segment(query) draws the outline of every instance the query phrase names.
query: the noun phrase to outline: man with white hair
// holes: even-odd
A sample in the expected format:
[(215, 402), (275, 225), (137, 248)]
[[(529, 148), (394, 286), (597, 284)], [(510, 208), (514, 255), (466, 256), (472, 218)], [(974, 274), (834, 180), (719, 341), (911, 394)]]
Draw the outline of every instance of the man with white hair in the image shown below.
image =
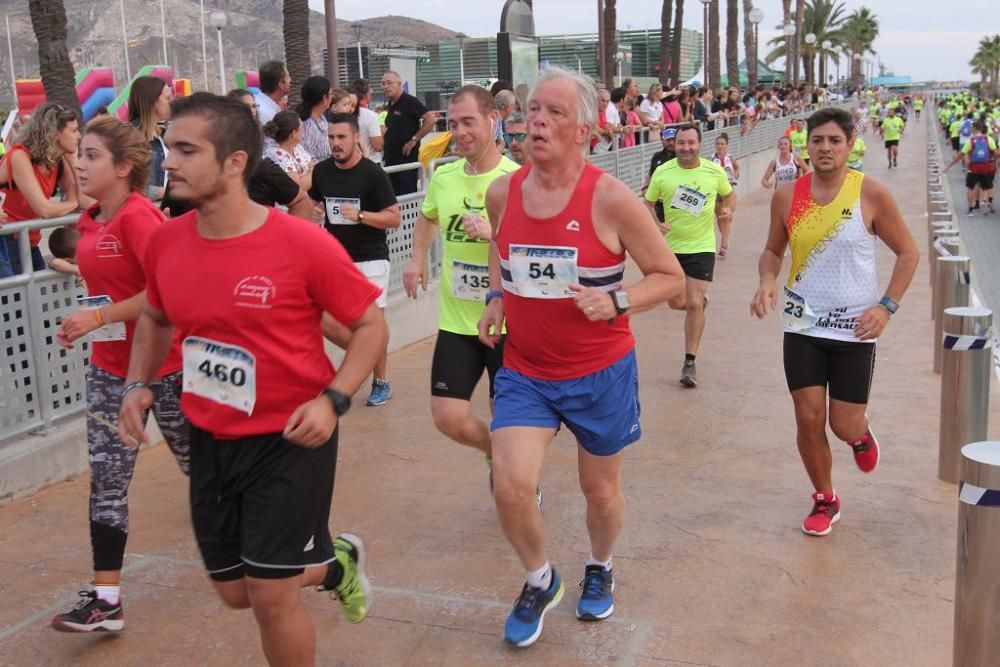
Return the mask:
[(511, 114), (515, 112), (517, 105), (517, 100), (515, 94), (508, 90), (501, 90), (495, 95), (494, 100), (499, 117), (498, 121), (494, 127), (494, 137), (496, 141), (500, 142), (500, 147), (502, 151), (504, 139), (503, 136), (505, 131), (504, 127), (506, 120)]
[[(533, 644), (541, 633), (545, 613), (560, 601), (564, 590), (560, 574), (550, 565), (545, 551), (544, 526), (535, 498), (546, 447), (562, 424), (577, 438), (580, 485), (586, 499), (590, 549), (576, 612), (580, 620), (597, 621), (613, 614), (612, 552), (624, 520), (625, 504), (621, 489), (622, 449), (640, 438), (637, 364), (628, 315), (654, 308), (663, 301), (682, 299), (683, 273), (632, 190), (587, 161), (586, 156), (598, 115), (596, 91), (590, 78), (556, 66), (543, 72), (528, 101), (528, 142), (532, 163), (492, 182), (485, 201), (492, 228), (486, 310), (479, 323), (479, 338), (490, 347), (500, 344), (505, 323), (507, 332), (503, 364), (496, 378), (495, 412), (491, 428), (495, 502), (502, 527), (527, 572), (526, 583), (503, 628), (505, 641), (520, 648)], [(630, 254), (644, 277), (633, 285), (623, 286), (626, 253)]]

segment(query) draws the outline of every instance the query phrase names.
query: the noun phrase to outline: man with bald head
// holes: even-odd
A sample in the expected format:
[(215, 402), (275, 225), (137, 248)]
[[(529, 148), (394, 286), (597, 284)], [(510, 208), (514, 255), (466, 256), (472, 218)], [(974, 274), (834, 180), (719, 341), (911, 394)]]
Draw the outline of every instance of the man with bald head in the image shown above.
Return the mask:
[[(418, 162), (420, 140), (433, 129), (435, 121), (434, 113), (429, 111), (420, 100), (403, 90), (403, 82), (398, 73), (390, 70), (382, 74), (381, 85), (384, 93), (389, 102), (387, 109), (383, 162), (387, 167), (395, 165)], [(402, 172), (389, 174), (396, 197), (418, 191), (418, 170), (413, 169)]]

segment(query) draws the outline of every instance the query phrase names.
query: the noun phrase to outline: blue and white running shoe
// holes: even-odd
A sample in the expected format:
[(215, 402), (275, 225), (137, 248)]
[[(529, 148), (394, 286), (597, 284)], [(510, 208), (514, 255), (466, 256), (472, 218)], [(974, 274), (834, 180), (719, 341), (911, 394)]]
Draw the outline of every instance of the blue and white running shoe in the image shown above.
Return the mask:
[(612, 571), (604, 568), (599, 565), (586, 565), (584, 580), (580, 583), (581, 597), (577, 606), (576, 615), (578, 619), (586, 621), (596, 621), (604, 619), (612, 615), (614, 610), (613, 597), (614, 583)]
[(515, 647), (526, 647), (532, 645), (539, 637), (543, 628), (544, 617), (547, 611), (557, 605), (562, 598), (564, 591), (563, 583), (557, 571), (553, 567), (551, 583), (548, 590), (533, 588), (525, 584), (505, 624), (503, 635), (504, 640)]

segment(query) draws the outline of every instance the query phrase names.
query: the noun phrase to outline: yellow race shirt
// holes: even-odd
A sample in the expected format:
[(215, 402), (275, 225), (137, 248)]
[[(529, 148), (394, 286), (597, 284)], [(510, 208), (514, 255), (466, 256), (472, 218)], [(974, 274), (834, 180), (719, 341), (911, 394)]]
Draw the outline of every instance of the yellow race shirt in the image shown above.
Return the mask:
[(885, 141), (896, 141), (900, 140), (905, 123), (902, 118), (898, 116), (888, 117), (881, 123)]
[(804, 161), (809, 159), (807, 148), (808, 142), (808, 133), (804, 128), (803, 130), (790, 132), (789, 139), (792, 145), (793, 152), (800, 156)]
[(866, 150), (866, 145), (864, 140), (861, 136), (857, 136), (854, 140), (851, 151), (848, 157), (847, 162), (848, 166), (853, 169), (860, 170), (862, 166), (863, 159), (863, 155)]
[(724, 168), (710, 160), (700, 159), (700, 165), (691, 169), (682, 168), (675, 158), (658, 167), (651, 178), (645, 197), (650, 202), (662, 201), (663, 205), (665, 222), (672, 230), (666, 234), (666, 239), (673, 251), (678, 254), (687, 254), (708, 252), (716, 253), (715, 225), (715, 205), (718, 197), (726, 197), (733, 191)]
[(468, 238), (463, 228), (462, 217), (468, 213), (475, 213), (486, 219), (486, 194), (489, 186), (496, 178), (517, 170), (521, 166), (504, 156), (494, 169), (478, 175), (467, 174), (465, 170), (466, 160), (462, 159), (437, 167), (427, 189), (421, 211), (427, 218), (438, 221), (442, 240), (442, 267), (439, 294), (439, 329), (462, 335), (478, 335), (478, 322), (485, 308), (484, 297), (490, 288), (487, 268), (489, 241)]

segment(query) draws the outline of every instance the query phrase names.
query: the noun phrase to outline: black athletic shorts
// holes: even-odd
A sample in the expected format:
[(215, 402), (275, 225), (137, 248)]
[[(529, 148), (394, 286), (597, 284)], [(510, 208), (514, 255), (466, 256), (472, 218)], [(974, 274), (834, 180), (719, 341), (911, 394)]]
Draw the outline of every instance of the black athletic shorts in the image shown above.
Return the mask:
[(676, 254), (678, 260), (685, 275), (692, 278), (709, 282), (713, 282), (716, 257), (715, 252), (702, 252), (704, 253)]
[(899, 140), (886, 140), (885, 143), (885, 148), (889, 148), (894, 146), (898, 146), (899, 142)]
[(192, 426), (190, 500), (194, 531), (208, 574), (215, 581), (232, 581), (246, 576), (269, 579), (289, 578), (301, 574), (306, 566), (324, 564), (334, 559), (334, 550), (328, 526), (337, 458), (338, 434), (336, 430), (328, 442), (314, 449), (291, 444), (278, 433), (227, 440), (216, 439), (211, 434)]
[(488, 374), (490, 399), (494, 397), (494, 383), (496, 374), (502, 365), (503, 339), (495, 349), (490, 349), (482, 343), (476, 335), (465, 335), (439, 330), (432, 361), (431, 380), (431, 392), (433, 396), (470, 400), (475, 388), (485, 368)]
[(994, 186), (995, 173), (989, 174), (982, 174), (966, 173), (965, 185), (967, 189), (971, 190), (975, 189), (977, 185), (984, 190), (992, 190)]
[(784, 367), (789, 391), (815, 386), (828, 387), (830, 398), (850, 403), (867, 404), (873, 375), (876, 343), (842, 341), (785, 332), (783, 345)]
[(961, 145), (959, 137), (951, 137), (951, 143), (953, 150), (957, 152), (961, 150)]

